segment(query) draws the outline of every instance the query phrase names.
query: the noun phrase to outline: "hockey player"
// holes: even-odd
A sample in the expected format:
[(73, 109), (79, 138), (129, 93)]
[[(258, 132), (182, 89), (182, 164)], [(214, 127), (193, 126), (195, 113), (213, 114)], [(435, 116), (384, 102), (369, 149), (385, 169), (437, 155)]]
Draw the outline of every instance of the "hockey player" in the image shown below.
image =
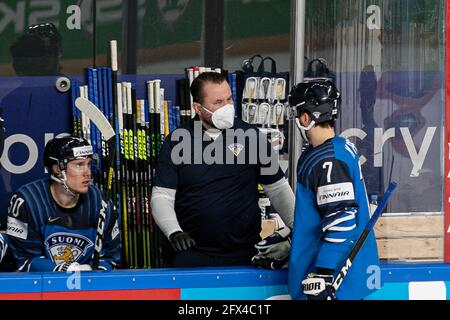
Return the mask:
[[(213, 72), (206, 72), (199, 75), (191, 84), (191, 91), (197, 116), (174, 131), (166, 138), (159, 155), (151, 201), (153, 215), (157, 224), (168, 238), (176, 252), (171, 266), (183, 267), (246, 265), (254, 264), (258, 266), (273, 268), (286, 262), (290, 247), (288, 236), (290, 232), (288, 228), (260, 243), (261, 213), (258, 204), (258, 182), (262, 185), (272, 204), (288, 227), (292, 226), (294, 203), (294, 194), (277, 162), (271, 163), (275, 166), (273, 172), (264, 174), (264, 165), (260, 158), (252, 164), (249, 160), (251, 154), (258, 155), (258, 151), (251, 152), (252, 145), (246, 140), (239, 143), (239, 131), (243, 136), (253, 134), (261, 139), (261, 148), (271, 149), (266, 137), (259, 133), (258, 129), (234, 117), (234, 108), (231, 90), (224, 75)], [(195, 164), (195, 158), (205, 152), (215, 146), (215, 152), (221, 155), (220, 160), (231, 157), (233, 163), (220, 161), (209, 163), (201, 162)], [(188, 154), (194, 158), (181, 163), (174, 163), (173, 150), (180, 149), (181, 142), (189, 146)], [(182, 133), (189, 133), (187, 139), (172, 139)], [(245, 161), (236, 163), (237, 158)]]
[(340, 94), (333, 83), (328, 80), (317, 79), (297, 84), (292, 88), (289, 98), (289, 103), (295, 112), (296, 122), (303, 136), (310, 144), (298, 160), (296, 199), (292, 245), (289, 263), (289, 292), (293, 299), (310, 299), (325, 300), (337, 298), (344, 299), (362, 299), (374, 290), (367, 279), (371, 276), (369, 266), (378, 266), (379, 262), (375, 238), (372, 231), (361, 249), (337, 293), (333, 291), (331, 285), (346, 258), (369, 219), (369, 211), (366, 190), (359, 162), (359, 157), (355, 146), (344, 138), (335, 135), (334, 123), (339, 114), (341, 102)]
[(110, 206), (103, 201), (101, 191), (96, 187), (91, 185), (91, 175), (92, 147), (85, 139), (69, 136), (56, 138), (48, 142), (44, 151), (44, 164), (50, 174), (50, 178), (35, 181), (21, 187), (13, 194), (8, 211), (7, 230), (10, 246), (17, 263), (19, 271), (87, 271), (92, 270), (91, 265), (95, 242), (99, 214), (100, 210), (107, 210), (99, 269), (108, 270), (119, 267), (121, 250), (119, 230), (116, 218)]

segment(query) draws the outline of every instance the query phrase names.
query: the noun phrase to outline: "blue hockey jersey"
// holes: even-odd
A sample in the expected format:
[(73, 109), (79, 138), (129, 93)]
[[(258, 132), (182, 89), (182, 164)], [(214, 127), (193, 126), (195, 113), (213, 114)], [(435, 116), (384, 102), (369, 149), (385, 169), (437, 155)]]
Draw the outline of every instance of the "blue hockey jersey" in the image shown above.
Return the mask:
[(95, 243), (96, 232), (100, 210), (107, 210), (104, 232), (103, 244), (99, 266), (109, 270), (120, 265), (121, 253), (120, 234), (117, 220), (110, 209), (102, 199), (101, 191), (96, 186), (90, 186), (87, 193), (81, 195), (75, 207), (69, 209), (60, 207), (52, 198), (49, 179), (43, 179), (24, 185), (12, 196), (8, 210), (7, 227), (7, 233), (11, 250), (15, 258), (20, 271), (53, 271), (58, 264), (77, 262), (81, 264), (91, 264)]
[[(293, 299), (306, 299), (300, 283), (305, 279), (310, 272), (317, 272), (318, 268), (334, 269), (336, 277), (346, 258), (369, 220), (369, 208), (365, 186), (359, 162), (359, 157), (353, 144), (341, 137), (337, 136), (314, 148), (311, 147), (304, 152), (299, 160), (297, 170), (297, 183), (293, 238), (289, 264), (289, 293)], [(379, 261), (375, 238), (372, 231), (355, 259), (351, 268), (336, 294), (338, 299), (362, 299), (376, 289), (372, 278), (378, 274), (373, 275), (378, 269)]]

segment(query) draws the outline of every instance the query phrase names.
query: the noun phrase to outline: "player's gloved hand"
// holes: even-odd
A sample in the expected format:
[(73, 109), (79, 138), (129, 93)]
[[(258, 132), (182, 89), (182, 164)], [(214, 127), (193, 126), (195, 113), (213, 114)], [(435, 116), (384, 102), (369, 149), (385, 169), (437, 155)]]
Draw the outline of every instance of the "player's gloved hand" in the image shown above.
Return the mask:
[(291, 233), (291, 231), (288, 227), (284, 227), (266, 238), (257, 243), (255, 246), (258, 250), (258, 254), (252, 258), (252, 264), (258, 267), (270, 269), (277, 269), (282, 267), (288, 262), (291, 245), (289, 237)]
[(195, 242), (193, 238), (191, 238), (189, 234), (185, 232), (181, 231), (176, 231), (169, 236), (169, 241), (171, 242), (172, 246), (175, 251), (185, 251), (194, 246)]
[(75, 262), (71, 263), (61, 263), (56, 266), (54, 270), (55, 271), (66, 271), (70, 272), (87, 271), (92, 271), (92, 267), (90, 265), (86, 264), (79, 264), (78, 262)]
[(333, 275), (323, 275), (314, 273), (310, 273), (305, 280), (302, 281), (303, 292), (307, 296), (308, 300), (334, 300), (336, 299), (332, 285), (334, 279)]

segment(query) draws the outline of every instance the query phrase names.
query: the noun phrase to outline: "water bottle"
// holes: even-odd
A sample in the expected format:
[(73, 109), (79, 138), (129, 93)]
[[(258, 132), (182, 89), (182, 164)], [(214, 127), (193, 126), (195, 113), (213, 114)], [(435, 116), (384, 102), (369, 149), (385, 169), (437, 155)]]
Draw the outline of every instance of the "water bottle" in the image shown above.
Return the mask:
[(369, 194), (369, 201), (370, 217), (373, 215), (378, 205), (378, 195), (376, 194)]

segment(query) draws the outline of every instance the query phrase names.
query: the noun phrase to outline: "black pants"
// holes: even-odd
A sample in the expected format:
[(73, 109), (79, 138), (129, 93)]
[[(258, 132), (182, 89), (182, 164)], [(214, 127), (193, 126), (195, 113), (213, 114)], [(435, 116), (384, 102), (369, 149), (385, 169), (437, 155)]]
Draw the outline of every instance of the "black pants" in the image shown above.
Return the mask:
[(190, 249), (186, 251), (178, 252), (174, 251), (169, 241), (164, 237), (162, 240), (163, 267), (174, 267), (178, 268), (189, 267), (204, 267), (227, 266), (250, 266), (252, 257), (257, 254), (257, 251), (253, 244), (249, 245), (245, 245), (236, 250), (229, 251), (225, 253), (196, 247)]
[(251, 249), (246, 252), (240, 252), (235, 254), (231, 253), (227, 254), (220, 253), (216, 253), (200, 251), (194, 249), (192, 250), (184, 251), (175, 253), (175, 255), (172, 263), (172, 267), (202, 267), (225, 266), (246, 266), (251, 265), (251, 258), (256, 254), (256, 250), (251, 250)]

